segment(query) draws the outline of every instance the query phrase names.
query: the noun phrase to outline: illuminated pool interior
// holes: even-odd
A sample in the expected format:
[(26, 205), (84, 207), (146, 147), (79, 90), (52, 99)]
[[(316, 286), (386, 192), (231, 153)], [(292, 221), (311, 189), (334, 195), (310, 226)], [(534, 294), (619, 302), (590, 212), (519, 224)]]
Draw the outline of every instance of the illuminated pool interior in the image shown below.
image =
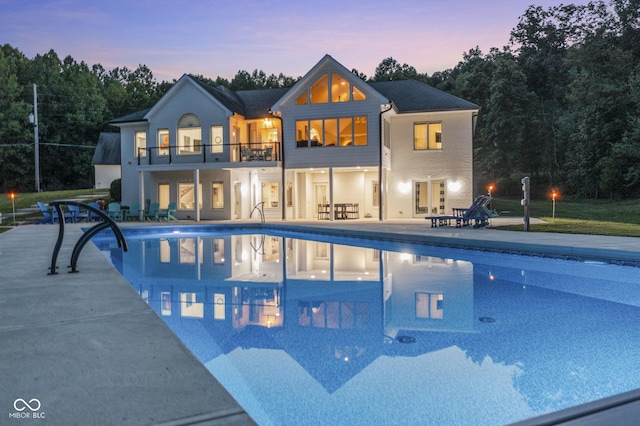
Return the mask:
[(93, 240), (137, 291), (198, 358), (260, 425), (327, 424), (379, 424), (396, 420), (404, 424), (502, 424), (518, 421), (635, 389), (640, 388), (640, 292), (637, 269), (631, 267), (436, 247), (290, 233), (261, 234), (183, 229), (173, 231), (126, 228), (129, 251), (124, 253), (107, 232)]

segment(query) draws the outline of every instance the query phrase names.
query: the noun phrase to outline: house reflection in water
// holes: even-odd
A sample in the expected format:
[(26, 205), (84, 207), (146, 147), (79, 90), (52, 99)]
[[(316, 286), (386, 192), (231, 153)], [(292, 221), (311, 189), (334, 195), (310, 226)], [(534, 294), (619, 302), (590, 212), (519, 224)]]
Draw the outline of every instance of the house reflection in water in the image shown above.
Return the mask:
[[(339, 386), (342, 380), (335, 381), (336, 371), (319, 371), (318, 357), (361, 363), (360, 369), (386, 351), (384, 343), (396, 338), (400, 332), (422, 331), (473, 332), (473, 266), (470, 262), (322, 242), (263, 235), (210, 236), (174, 235), (159, 239), (131, 239), (122, 266), (124, 273), (144, 299), (179, 334), (189, 328), (188, 334), (201, 333), (203, 338), (215, 337), (222, 353), (241, 347), (276, 347), (286, 351), (317, 378), (326, 387)], [(210, 345), (200, 342), (202, 353), (193, 352), (205, 361), (214, 356)], [(345, 375), (358, 374), (353, 364)], [(194, 328), (193, 320), (198, 320), (200, 325)], [(332, 375), (322, 380), (324, 374)]]

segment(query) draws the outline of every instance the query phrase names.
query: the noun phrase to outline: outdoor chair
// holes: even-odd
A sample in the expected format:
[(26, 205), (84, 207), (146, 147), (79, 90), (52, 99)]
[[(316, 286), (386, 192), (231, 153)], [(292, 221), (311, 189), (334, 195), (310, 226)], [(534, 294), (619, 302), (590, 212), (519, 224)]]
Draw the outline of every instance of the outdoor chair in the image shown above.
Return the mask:
[(111, 202), (113, 203), (109, 203), (107, 210), (109, 217), (115, 221), (122, 221), (123, 219), (123, 211), (121, 210), (121, 206), (119, 202)]
[(79, 207), (80, 206), (72, 205), (67, 205), (68, 209), (71, 214), (71, 220), (73, 223), (77, 223), (82, 221), (89, 222), (89, 213), (85, 211), (81, 211)]
[(174, 215), (177, 209), (177, 203), (175, 202), (170, 202), (167, 209), (165, 209), (159, 210), (158, 216), (158, 220), (175, 221), (177, 222), (178, 220)]
[(54, 222), (54, 215), (53, 210), (51, 210), (42, 202), (37, 202), (37, 204), (43, 216), (43, 218), (38, 221), (37, 224), (41, 224), (46, 223), (53, 224)]
[(127, 221), (136, 220), (140, 220), (141, 207), (139, 202), (134, 202), (129, 204), (129, 210), (127, 216)]
[(159, 203), (155, 202), (150, 204), (149, 209), (144, 215), (145, 220), (151, 220), (158, 221), (159, 219)]

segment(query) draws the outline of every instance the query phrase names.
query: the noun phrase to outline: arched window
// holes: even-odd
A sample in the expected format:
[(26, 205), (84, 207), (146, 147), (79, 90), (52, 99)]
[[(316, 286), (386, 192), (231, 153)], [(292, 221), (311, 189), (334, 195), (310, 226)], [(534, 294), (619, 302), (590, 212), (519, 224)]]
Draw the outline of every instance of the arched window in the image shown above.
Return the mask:
[(178, 154), (197, 154), (201, 152), (202, 136), (199, 118), (193, 114), (189, 113), (182, 116), (178, 121), (177, 138), (177, 146)]

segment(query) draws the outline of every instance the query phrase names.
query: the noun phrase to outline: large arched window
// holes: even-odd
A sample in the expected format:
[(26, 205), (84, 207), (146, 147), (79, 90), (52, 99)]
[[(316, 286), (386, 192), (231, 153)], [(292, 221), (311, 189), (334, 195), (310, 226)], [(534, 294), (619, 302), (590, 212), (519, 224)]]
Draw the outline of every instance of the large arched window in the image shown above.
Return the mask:
[(177, 144), (178, 154), (197, 154), (201, 152), (202, 136), (199, 118), (193, 114), (189, 113), (182, 116), (178, 121), (177, 138)]

